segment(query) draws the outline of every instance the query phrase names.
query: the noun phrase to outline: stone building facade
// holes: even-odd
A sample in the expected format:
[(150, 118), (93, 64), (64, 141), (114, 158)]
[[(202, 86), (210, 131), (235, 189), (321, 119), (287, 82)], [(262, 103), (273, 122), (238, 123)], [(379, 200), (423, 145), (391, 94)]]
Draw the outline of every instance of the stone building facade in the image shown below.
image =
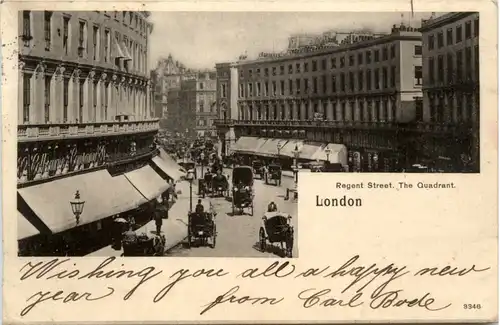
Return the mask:
[(418, 114), (419, 128), (423, 131), (418, 142), (425, 143), (425, 147), (419, 146), (420, 154), (434, 160), (441, 160), (443, 164), (451, 164), (451, 168), (457, 170), (466, 169), (470, 171), (479, 171), (479, 124), (480, 120), (479, 99), (479, 52), (479, 13), (475, 12), (458, 13), (447, 14), (427, 20), (422, 23), (423, 44), (423, 75), (424, 79), (423, 90), (423, 110)]
[[(18, 237), (19, 255), (42, 255), (46, 256), (83, 255), (109, 244), (113, 217), (119, 215), (123, 218), (134, 218), (137, 226), (151, 219), (149, 205), (169, 189), (175, 174), (164, 161), (169, 158), (154, 143), (159, 126), (153, 112), (148, 65), (149, 37), (153, 27), (149, 20), (150, 12), (71, 11), (20, 11), (18, 16), (20, 34), (19, 49), (19, 70), (17, 182)], [(84, 211), (78, 216), (73, 209), (73, 202), (78, 199), (84, 202)]]
[[(422, 98), (422, 34), (416, 29), (402, 25), (392, 27), (391, 32), (384, 35), (363, 33), (344, 35), (342, 41), (330, 33), (311, 45), (310, 40), (302, 40), (303, 46), (297, 46), (297, 40), (291, 39), (292, 48), (283, 53), (261, 54), (257, 60), (241, 59), (233, 65), (237, 68), (237, 94), (231, 94), (238, 102), (230, 107), (238, 111), (231, 122), (218, 121), (221, 132), (225, 134), (233, 127), (237, 137), (242, 136), (299, 139), (306, 142), (342, 144), (348, 147), (350, 169), (380, 171), (393, 169), (400, 164), (400, 149), (396, 139), (397, 126), (413, 120)], [(224, 65), (220, 64), (219, 72), (223, 74)], [(231, 74), (232, 82), (236, 82)]]

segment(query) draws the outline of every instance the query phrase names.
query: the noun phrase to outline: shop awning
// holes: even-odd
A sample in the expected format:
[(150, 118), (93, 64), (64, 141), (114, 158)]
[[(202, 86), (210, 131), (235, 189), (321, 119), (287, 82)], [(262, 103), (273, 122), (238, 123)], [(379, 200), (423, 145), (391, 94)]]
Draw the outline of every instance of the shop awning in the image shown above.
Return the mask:
[(113, 42), (113, 56), (116, 58), (122, 59), (126, 57), (123, 50), (122, 49), (119, 43), (115, 40)]
[(280, 155), (286, 156), (294, 158), (294, 153), (296, 146), (299, 151), (303, 148), (302, 147), (304, 142), (305, 141), (301, 140), (292, 139), (287, 142), (280, 152)]
[[(258, 150), (258, 155), (272, 157), (277, 157), (278, 153), (278, 145), (280, 145), (282, 149), (286, 144), (288, 140), (273, 138), (269, 138)], [(281, 149), (280, 151), (280, 156), (281, 154)]]
[(103, 219), (115, 214), (134, 209), (146, 201), (123, 176), (112, 177), (105, 169), (100, 171), (92, 172), (64, 178), (34, 186), (18, 189), (18, 192), (28, 205), (46, 226), (54, 233), (60, 232), (77, 226), (70, 202), (74, 200), (75, 192), (79, 191), (81, 198), (85, 203), (83, 212), (81, 216), (79, 226)]
[(160, 147), (160, 154), (152, 159), (155, 165), (171, 178), (175, 181), (174, 182), (179, 180), (187, 174), (181, 170), (184, 170), (181, 166), (162, 149)]
[(40, 233), (38, 229), (30, 222), (18, 211), (17, 212), (17, 224), (18, 240), (20, 240), (34, 236), (39, 234)]
[[(312, 160), (326, 161), (328, 156), (328, 160), (332, 163), (339, 163), (345, 166), (348, 164), (347, 157), (348, 153), (346, 145), (330, 143), (329, 144), (321, 146), (321, 150), (319, 150), (312, 156)], [(328, 155), (326, 150), (328, 148), (330, 151)]]
[(264, 143), (266, 139), (264, 138), (252, 137), (242, 136), (235, 142), (233, 147), (231, 149), (239, 153), (255, 154), (255, 153), (258, 149)]
[(140, 168), (124, 174), (124, 175), (129, 181), (148, 201), (152, 200), (156, 198), (166, 191), (170, 187), (169, 183), (165, 180), (148, 165), (147, 165)]
[(319, 151), (321, 150), (321, 143), (311, 142), (307, 143), (304, 143), (301, 149), (300, 150), (299, 158), (304, 159), (313, 160), (313, 156)]

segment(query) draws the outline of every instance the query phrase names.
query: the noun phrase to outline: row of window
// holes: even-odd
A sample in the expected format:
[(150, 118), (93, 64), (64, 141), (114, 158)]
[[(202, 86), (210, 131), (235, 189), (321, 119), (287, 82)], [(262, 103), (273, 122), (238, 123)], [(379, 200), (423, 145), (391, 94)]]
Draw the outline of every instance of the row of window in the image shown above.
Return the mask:
[[(473, 98), (474, 98), (472, 94), (467, 94), (465, 97), (465, 102), (461, 96), (456, 96), (456, 107), (453, 101), (448, 101), (447, 105), (445, 105), (444, 98), (438, 98), (436, 102), (432, 100), (429, 103), (429, 112), (430, 122), (435, 122), (439, 123), (448, 122), (448, 123), (455, 122), (460, 122), (464, 121), (468, 122), (472, 121), (473, 117)], [(455, 117), (455, 121), (452, 120), (454, 119), (453, 114)]]
[[(111, 30), (105, 27), (103, 35), (101, 26), (97, 24), (92, 25), (92, 43), (89, 47), (88, 24), (85, 20), (78, 19), (78, 43), (77, 45), (78, 57), (83, 58), (91, 59), (97, 62), (101, 61), (107, 63), (111, 63)], [(115, 31), (115, 38), (118, 45), (123, 44), (124, 48), (120, 50), (130, 53), (131, 57), (124, 61), (119, 58), (115, 58), (114, 63), (116, 68), (128, 71), (132, 70), (146, 73), (146, 48), (124, 35), (122, 36), (119, 31)], [(62, 45), (64, 54), (68, 55), (72, 53), (71, 34), (72, 30), (71, 26), (73, 21), (69, 15), (63, 15)], [(45, 51), (51, 51), (52, 47), (52, 32), (53, 14), (49, 10), (44, 13), (44, 29)], [(32, 38), (31, 11), (23, 11), (23, 38), (24, 46), (30, 47)], [(128, 61), (132, 61), (131, 65)]]
[(434, 84), (435, 82), (444, 83), (446, 74), (446, 83), (452, 83), (464, 80), (474, 80), (473, 72), (475, 72), (476, 81), (479, 73), (479, 47), (477, 44), (474, 48), (474, 57), (473, 59), (472, 47), (466, 47), (465, 49), (454, 52), (447, 53), (446, 55), (440, 55), (436, 57), (429, 57), (427, 66), (428, 72), (428, 79), (430, 84)]
[[(264, 97), (275, 96), (309, 94), (323, 94), (349, 91), (352, 92), (357, 91), (385, 89), (395, 87), (397, 75), (396, 70), (396, 66), (391, 66), (389, 70), (386, 66), (385, 68), (355, 72), (343, 73), (336, 75), (307, 78), (299, 78), (286, 80), (268, 82), (268, 81), (252, 83), (247, 83), (245, 92), (244, 84), (239, 84), (239, 98), (258, 96), (259, 98), (262, 94)], [(415, 75), (416, 85), (421, 85), (422, 77), (422, 66), (415, 66), (414, 75)]]
[[(474, 19), (474, 27), (472, 30), (472, 21), (467, 21), (463, 24), (457, 25), (454, 29), (449, 27), (446, 31), (446, 45), (452, 45), (457, 44), (463, 41), (464, 35), (466, 39), (470, 39), (473, 37), (479, 37), (479, 18)], [(445, 46), (445, 36), (444, 31), (441, 31), (436, 34), (431, 34), (427, 36), (427, 42), (428, 50), (433, 50), (436, 48), (441, 48)], [(464, 28), (465, 30), (465, 36), (464, 33)]]
[(147, 33), (147, 28), (148, 24), (140, 15), (135, 12), (129, 11), (120, 11), (122, 12), (116, 11), (111, 12), (109, 11), (104, 11), (105, 16), (109, 17), (113, 16), (116, 21), (121, 21), (124, 25), (136, 30), (142, 35)]
[(197, 126), (202, 127), (209, 126), (207, 127), (212, 127), (214, 125), (213, 121), (215, 120), (208, 118), (210, 119), (198, 119), (197, 122)]
[[(31, 104), (32, 88), (32, 74), (28, 73), (24, 73), (22, 77), (23, 93), (23, 123), (29, 122), (30, 116), (30, 110), (36, 108)], [(121, 88), (115, 85), (116, 100), (121, 101), (126, 101), (131, 102), (134, 112), (139, 105), (136, 95), (140, 93), (139, 90), (131, 88)], [(52, 103), (51, 102), (52, 78), (54, 77), (45, 74), (44, 79), (44, 123), (49, 123), (51, 120), (50, 112)], [(83, 121), (83, 113), (86, 102), (84, 93), (85, 85), (85, 79), (81, 79), (78, 84), (78, 121)], [(69, 78), (64, 78), (63, 81), (63, 122), (67, 122), (69, 109)], [(109, 97), (110, 83), (103, 84), (104, 89), (101, 93), (101, 103), (103, 107), (103, 116), (107, 116), (107, 112), (110, 101)], [(94, 110), (97, 107), (98, 99), (97, 91), (99, 83), (95, 82), (92, 85), (93, 89), (92, 96)], [(145, 100), (143, 105), (146, 105)]]
[[(254, 75), (254, 69), (248, 69), (248, 78), (257, 77), (266, 77), (279, 75), (292, 74), (296, 74), (320, 71), (325, 71), (329, 69), (343, 68), (347, 66), (352, 67), (358, 65), (368, 64), (380, 62), (396, 58), (396, 48), (394, 43), (390, 48), (390, 55), (389, 52), (389, 48), (385, 47), (381, 50), (377, 49), (360, 52), (356, 55), (352, 54), (346, 56), (330, 58), (329, 65), (326, 58), (319, 60), (314, 60), (307, 62), (284, 65), (277, 66), (270, 68), (265, 68), (262, 70), (256, 67)], [(414, 55), (418, 56), (422, 55), (422, 45), (414, 45)], [(240, 77), (243, 78), (243, 69), (240, 72)]]
[[(390, 101), (376, 100), (377, 101), (364, 103), (363, 101), (358, 102), (357, 110), (354, 103), (350, 103), (343, 101), (339, 103), (340, 107), (340, 113), (334, 106), (331, 112), (332, 120), (337, 121), (391, 121), (395, 120), (396, 114), (396, 105), (393, 105)], [(252, 109), (248, 112), (249, 116), (241, 116), (241, 118), (248, 118), (251, 120), (286, 120), (287, 113), (286, 115), (284, 104), (281, 107), (275, 106), (265, 106), (260, 110), (256, 110), (255, 115)], [(318, 103), (314, 103), (312, 112), (321, 113), (325, 119), (329, 116), (328, 111), (328, 107), (326, 103), (319, 105)], [(298, 119), (303, 120), (313, 119), (315, 114), (306, 109), (305, 111), (299, 113)], [(240, 115), (243, 115), (243, 111), (240, 111)]]

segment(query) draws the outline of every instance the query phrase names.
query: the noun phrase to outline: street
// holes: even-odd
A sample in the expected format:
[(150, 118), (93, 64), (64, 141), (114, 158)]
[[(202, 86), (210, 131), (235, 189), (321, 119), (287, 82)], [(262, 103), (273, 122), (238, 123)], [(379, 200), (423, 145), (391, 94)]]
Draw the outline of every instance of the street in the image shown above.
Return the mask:
[[(205, 198), (211, 201), (217, 213), (216, 219), (217, 235), (215, 248), (201, 246), (197, 248), (194, 244), (190, 249), (183, 243), (179, 245), (167, 252), (167, 256), (186, 257), (280, 257), (282, 253), (278, 243), (274, 243), (272, 247), (268, 242), (268, 247), (266, 252), (261, 252), (258, 247), (259, 231), (262, 224), (262, 217), (267, 210), (267, 206), (272, 200), (278, 205), (278, 211), (286, 212), (292, 216), (292, 222), (294, 229), (294, 238), (293, 257), (298, 257), (297, 237), (298, 233), (297, 206), (297, 201), (284, 200), (287, 188), (293, 188), (294, 184), (293, 178), (289, 177), (283, 176), (281, 186), (270, 185), (266, 185), (264, 181), (259, 179), (255, 179), (254, 186), (255, 197), (254, 204), (254, 215), (250, 216), (245, 208), (245, 215), (238, 215), (232, 216), (232, 206), (230, 201), (223, 198)], [(196, 203), (198, 198), (195, 192), (193, 195), (193, 207)], [(231, 175), (231, 169), (225, 169), (224, 174)], [(201, 176), (201, 172), (198, 168), (198, 175)], [(206, 207), (209, 202), (205, 202)]]

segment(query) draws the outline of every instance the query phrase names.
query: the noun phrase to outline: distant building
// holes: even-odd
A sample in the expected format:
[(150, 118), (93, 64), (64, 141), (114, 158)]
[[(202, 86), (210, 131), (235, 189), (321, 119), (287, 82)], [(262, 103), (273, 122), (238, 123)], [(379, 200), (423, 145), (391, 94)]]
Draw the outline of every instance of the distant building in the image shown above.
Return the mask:
[(454, 12), (430, 19), (422, 22), (423, 48), (423, 108), (417, 112), (416, 120), (420, 122), (418, 129), (420, 138), (415, 142), (427, 144), (424, 147), (420, 146), (415, 154), (432, 161), (438, 161), (452, 169), (458, 171), (465, 169), (479, 172), (479, 118), (479, 12)]
[[(238, 115), (238, 69), (236, 63), (217, 63), (216, 68), (217, 79), (216, 86), (216, 103), (218, 114), (220, 121), (226, 121), (222, 123), (227, 123), (233, 119), (237, 119)], [(234, 129), (235, 128), (231, 127), (229, 128), (219, 128), (219, 138), (221, 146), (221, 154), (228, 155), (231, 147), (235, 143), (236, 139)]]
[[(181, 76), (187, 69), (179, 62), (173, 59), (172, 55), (170, 55), (166, 58), (160, 58), (154, 71), (156, 77), (155, 98), (155, 110), (158, 114), (157, 117), (161, 118), (160, 123), (162, 128), (171, 129), (176, 128), (175, 116), (169, 116), (169, 107), (175, 107), (177, 104), (177, 93), (180, 88)], [(169, 93), (171, 93), (171, 97), (169, 97)]]
[(191, 71), (185, 73), (182, 77), (180, 91), (177, 93), (179, 105), (175, 108), (177, 111), (175, 123), (178, 130), (187, 132), (188, 136), (209, 137), (216, 137), (216, 132), (214, 122), (218, 117), (216, 102), (216, 75), (214, 71)]

